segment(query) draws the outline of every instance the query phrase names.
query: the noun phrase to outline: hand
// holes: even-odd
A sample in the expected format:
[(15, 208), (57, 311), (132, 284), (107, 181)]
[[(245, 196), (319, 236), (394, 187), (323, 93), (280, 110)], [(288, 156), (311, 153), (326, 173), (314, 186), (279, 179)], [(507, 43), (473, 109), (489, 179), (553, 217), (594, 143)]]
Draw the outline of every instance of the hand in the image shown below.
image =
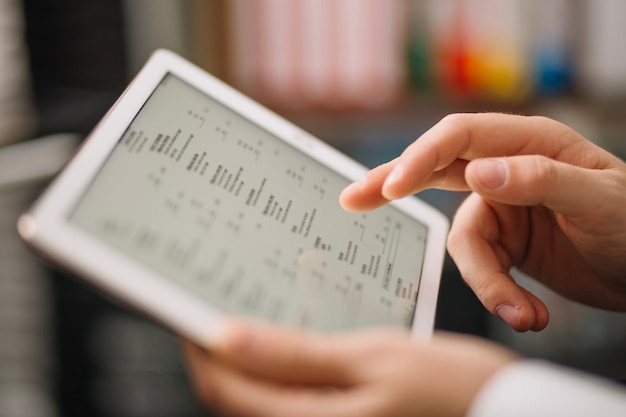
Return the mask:
[(332, 334), (324, 334), (282, 329), (268, 325), (248, 325), (240, 323), (230, 327), (222, 341), (210, 353), (188, 342), (183, 346), (191, 378), (198, 395), (209, 407), (227, 415), (257, 417), (293, 417), (320, 416), (331, 417), (418, 416), (463, 416), (477, 392), (487, 379), (501, 368), (516, 359), (512, 353), (486, 341), (467, 336), (437, 335), (431, 342), (411, 340), (406, 332), (399, 330), (371, 330)]
[(626, 311), (626, 164), (562, 124), (544, 117), (527, 117), (499, 114), (459, 114), (446, 117), (406, 149), (400, 157), (371, 171), (360, 181), (348, 187), (341, 196), (342, 207), (354, 211), (370, 210), (386, 203), (430, 187), (474, 191), (457, 211), (448, 239), (448, 249), (464, 279), (488, 309), (518, 331), (540, 330), (548, 324), (548, 310), (537, 297), (516, 284), (509, 272), (514, 266), (565, 296), (596, 307)]

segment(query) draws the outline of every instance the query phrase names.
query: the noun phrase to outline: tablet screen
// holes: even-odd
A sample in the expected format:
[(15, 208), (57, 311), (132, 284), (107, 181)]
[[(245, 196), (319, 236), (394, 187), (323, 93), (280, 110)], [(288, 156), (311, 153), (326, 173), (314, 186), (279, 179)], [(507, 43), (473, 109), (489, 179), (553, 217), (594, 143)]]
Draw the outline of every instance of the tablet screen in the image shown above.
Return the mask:
[(427, 227), (391, 205), (361, 215), (345, 212), (338, 204), (338, 195), (350, 181), (172, 74), (168, 74), (153, 92), (124, 134), (70, 216), (72, 223), (171, 281), (228, 313), (253, 316), (293, 325), (327, 329), (348, 328), (380, 324), (411, 325), (419, 287), (427, 233)]

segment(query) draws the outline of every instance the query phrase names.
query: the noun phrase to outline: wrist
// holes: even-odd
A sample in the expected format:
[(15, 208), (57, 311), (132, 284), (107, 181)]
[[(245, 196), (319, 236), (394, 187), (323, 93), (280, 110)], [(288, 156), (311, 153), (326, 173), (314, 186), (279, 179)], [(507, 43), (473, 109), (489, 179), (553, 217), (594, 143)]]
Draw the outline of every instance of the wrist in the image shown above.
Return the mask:
[(435, 410), (433, 415), (450, 416), (465, 416), (482, 389), (498, 373), (509, 365), (519, 360), (519, 356), (507, 349), (483, 339), (465, 336), (445, 335), (447, 336), (436, 338), (435, 342), (440, 344), (437, 350), (441, 355), (439, 359), (441, 363), (433, 365), (439, 367), (440, 385), (433, 388), (433, 395), (441, 396), (437, 401), (438, 405), (446, 404), (447, 411), (440, 414)]

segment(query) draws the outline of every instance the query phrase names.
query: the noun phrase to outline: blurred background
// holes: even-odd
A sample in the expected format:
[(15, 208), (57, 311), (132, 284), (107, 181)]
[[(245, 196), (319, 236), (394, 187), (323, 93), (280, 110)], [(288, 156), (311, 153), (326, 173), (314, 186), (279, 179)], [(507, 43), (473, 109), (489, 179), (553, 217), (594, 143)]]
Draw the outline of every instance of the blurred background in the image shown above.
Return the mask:
[[(626, 151), (626, 2), (619, 0), (90, 0), (0, 0), (0, 417), (46, 416), (159, 417), (212, 415), (197, 404), (188, 385), (175, 336), (37, 260), (18, 242), (15, 221), (117, 98), (155, 47), (174, 50), (366, 165), (371, 167), (390, 159), (441, 118), (451, 112), (496, 111), (549, 116), (568, 124), (596, 143), (624, 158)], [(483, 336), (506, 344), (524, 355), (545, 358), (612, 378), (626, 380), (626, 315), (592, 309), (567, 301), (532, 282), (527, 284), (547, 302), (553, 321), (543, 333), (522, 334), (512, 332), (485, 313), (448, 258), (445, 263), (436, 327)], [(451, 217), (465, 194), (426, 190), (419, 195)]]

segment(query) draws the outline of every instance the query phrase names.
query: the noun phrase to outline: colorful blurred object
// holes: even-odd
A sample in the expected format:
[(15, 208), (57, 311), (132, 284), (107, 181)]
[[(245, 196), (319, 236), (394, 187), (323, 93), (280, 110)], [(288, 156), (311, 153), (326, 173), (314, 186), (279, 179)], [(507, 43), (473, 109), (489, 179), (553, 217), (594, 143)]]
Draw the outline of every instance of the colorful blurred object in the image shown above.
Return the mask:
[(596, 99), (626, 95), (626, 62), (619, 52), (624, 33), (623, 18), (626, 4), (617, 0), (268, 0), (234, 0), (222, 3), (226, 17), (224, 26), (226, 74), (229, 82), (267, 104), (291, 108), (382, 108), (408, 96), (434, 98), (444, 102), (469, 101), (518, 104), (541, 97), (579, 94)]

